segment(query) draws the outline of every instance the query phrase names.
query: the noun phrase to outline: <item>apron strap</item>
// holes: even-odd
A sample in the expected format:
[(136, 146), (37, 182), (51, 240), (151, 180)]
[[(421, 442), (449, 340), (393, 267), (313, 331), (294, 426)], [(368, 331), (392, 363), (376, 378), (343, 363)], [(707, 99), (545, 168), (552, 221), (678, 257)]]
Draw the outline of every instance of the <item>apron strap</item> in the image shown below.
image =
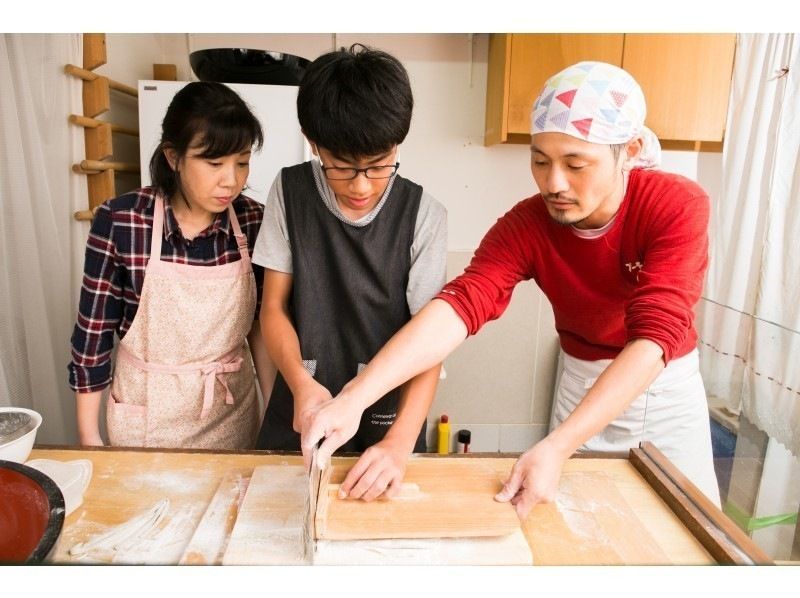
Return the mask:
[[(163, 197), (160, 194), (156, 196), (151, 237), (151, 244), (150, 257), (155, 256), (155, 260), (160, 260), (163, 236), (164, 216), (165, 209)], [(231, 202), (227, 208), (230, 224), (232, 225), (239, 252), (242, 260), (246, 263), (251, 263), (248, 247), (247, 237), (243, 233), (234, 209)]]
[(246, 264), (251, 262), (249, 254), (247, 238), (242, 231), (232, 203), (227, 207), (230, 222), (232, 226), (241, 258)]
[(223, 356), (219, 360), (209, 363), (192, 363), (181, 365), (160, 364), (141, 360), (130, 352), (121, 342), (118, 349), (117, 359), (126, 361), (141, 370), (154, 373), (173, 374), (180, 374), (198, 372), (205, 377), (203, 405), (199, 419), (205, 419), (209, 413), (213, 404), (215, 384), (217, 380), (222, 384), (226, 392), (225, 402), (229, 405), (233, 404), (234, 400), (223, 374), (239, 371), (244, 360), (241, 354), (241, 347), (234, 350)]
[(164, 202), (161, 194), (156, 195), (153, 219), (153, 224), (151, 234), (151, 242), (150, 257), (160, 261), (161, 255), (162, 240), (164, 235), (163, 227), (164, 225)]

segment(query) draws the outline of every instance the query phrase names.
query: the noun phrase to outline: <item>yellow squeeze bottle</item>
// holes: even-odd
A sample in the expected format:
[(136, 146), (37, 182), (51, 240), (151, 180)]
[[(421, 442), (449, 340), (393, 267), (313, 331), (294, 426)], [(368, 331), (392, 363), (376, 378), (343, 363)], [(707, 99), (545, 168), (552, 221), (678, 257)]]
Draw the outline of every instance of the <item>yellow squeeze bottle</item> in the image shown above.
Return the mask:
[(450, 436), (450, 427), (448, 415), (443, 414), (440, 418), (440, 422), (438, 424), (438, 454), (449, 454)]

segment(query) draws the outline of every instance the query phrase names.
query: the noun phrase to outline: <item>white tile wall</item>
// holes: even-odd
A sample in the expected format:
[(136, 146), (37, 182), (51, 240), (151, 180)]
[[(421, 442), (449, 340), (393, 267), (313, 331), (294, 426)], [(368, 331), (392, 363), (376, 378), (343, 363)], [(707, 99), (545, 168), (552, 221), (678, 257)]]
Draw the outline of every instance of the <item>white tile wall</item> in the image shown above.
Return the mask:
[[(532, 281), (518, 286), (505, 313), (497, 320), (486, 324), (477, 335), (469, 338), (444, 361), (448, 377), (440, 382), (429, 420), (433, 421), (442, 413), (447, 413), (452, 421), (472, 422), (476, 424), (547, 424), (549, 417), (558, 345), (550, 304)], [(472, 256), (472, 251), (450, 251), (448, 255), (448, 279), (452, 279), (463, 271)]]
[(509, 425), (501, 425), (500, 429), (499, 448), (500, 452), (524, 452), (534, 444), (546, 436), (548, 427), (546, 424), (536, 424), (516, 425), (513, 424)]

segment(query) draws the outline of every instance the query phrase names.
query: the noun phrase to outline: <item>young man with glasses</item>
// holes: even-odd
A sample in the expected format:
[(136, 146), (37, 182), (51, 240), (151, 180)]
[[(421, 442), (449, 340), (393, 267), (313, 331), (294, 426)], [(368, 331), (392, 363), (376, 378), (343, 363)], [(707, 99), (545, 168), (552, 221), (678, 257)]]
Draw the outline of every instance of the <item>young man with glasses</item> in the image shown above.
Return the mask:
[[(279, 371), (266, 411), (256, 448), (300, 451), (300, 431), (305, 414), (333, 397), (417, 311), (440, 291), (446, 276), (446, 210), (418, 185), (398, 175), (398, 148), (408, 133), (414, 103), (407, 73), (399, 60), (383, 52), (356, 45), (320, 56), (307, 69), (297, 93), (298, 119), (317, 159), (282, 170), (274, 182), (265, 207), (265, 217), (252, 260), (265, 268), (261, 324), (266, 346)], [(436, 390), (440, 367), (438, 363), (382, 397), (363, 413), (356, 433), (340, 450), (364, 453), (351, 474), (363, 482), (352, 496), (369, 500), (398, 490), (410, 452), (425, 452), (425, 419)]]

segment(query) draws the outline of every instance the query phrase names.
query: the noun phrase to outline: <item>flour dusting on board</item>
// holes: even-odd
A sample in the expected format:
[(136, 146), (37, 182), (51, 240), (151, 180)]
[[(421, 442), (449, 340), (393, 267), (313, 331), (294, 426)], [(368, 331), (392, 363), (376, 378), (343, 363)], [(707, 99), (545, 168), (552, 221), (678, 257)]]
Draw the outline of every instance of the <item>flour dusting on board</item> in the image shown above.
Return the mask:
[(152, 488), (167, 494), (194, 494), (203, 492), (208, 486), (208, 480), (202, 476), (198, 476), (196, 471), (192, 470), (175, 471), (168, 474), (162, 471), (155, 471), (145, 472), (120, 477), (120, 482), (127, 490), (136, 491)]
[(597, 523), (596, 514), (601, 511), (611, 512), (623, 518), (624, 513), (598, 493), (594, 494), (595, 498), (585, 498), (589, 493), (586, 489), (587, 484), (591, 487), (593, 480), (593, 476), (601, 475), (594, 471), (590, 477), (584, 472), (562, 473), (558, 492), (555, 502), (556, 508), (571, 531), (578, 536), (597, 542), (609, 543), (609, 539)]
[(72, 558), (80, 562), (99, 563), (138, 564), (172, 564), (177, 563), (191, 537), (195, 527), (197, 516), (195, 507), (184, 506), (170, 514), (170, 500), (162, 499), (150, 508), (125, 522), (93, 536), (85, 542), (73, 546), (69, 552)]

